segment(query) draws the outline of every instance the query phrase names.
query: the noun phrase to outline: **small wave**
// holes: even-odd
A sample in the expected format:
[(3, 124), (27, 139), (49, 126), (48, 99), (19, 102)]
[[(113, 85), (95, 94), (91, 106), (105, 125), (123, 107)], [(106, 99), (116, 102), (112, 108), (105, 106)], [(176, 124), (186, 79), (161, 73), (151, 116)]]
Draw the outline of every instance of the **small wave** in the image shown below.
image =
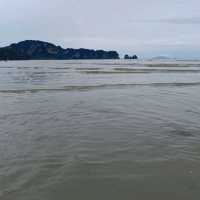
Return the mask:
[(24, 93), (28, 93), (45, 92), (49, 92), (68, 91), (86, 91), (100, 89), (121, 89), (131, 87), (129, 88), (136, 87), (183, 87), (200, 86), (200, 82), (180, 83), (176, 82), (178, 83), (146, 83), (142, 84), (138, 83), (128, 84), (108, 84), (94, 85), (76, 86), (75, 85), (71, 86), (67, 86), (60, 88), (42, 88), (24, 89), (16, 89), (4, 90), (0, 90), (0, 93), (19, 93), (17, 94)]
[(155, 64), (144, 64), (144, 66), (151, 67), (164, 67), (169, 68), (167, 67), (171, 68), (186, 67), (184, 68), (195, 67), (200, 67), (200, 64), (182, 64), (168, 63), (157, 63), (159, 64), (153, 63)]
[(81, 73), (92, 74), (127, 74), (142, 73), (200, 73), (200, 70), (193, 70), (177, 69), (145, 69), (123, 68), (113, 68), (113, 70), (107, 71), (92, 69), (92, 68), (87, 70), (83, 69), (80, 69)]
[(160, 73), (200, 73), (200, 70), (196, 70), (195, 68), (194, 70), (188, 69), (190, 70), (186, 69), (145, 69), (147, 68), (140, 69), (136, 68), (138, 69), (130, 68), (113, 68), (115, 71), (126, 72), (146, 73), (148, 72), (151, 73), (157, 73), (155, 72)]
[(98, 68), (94, 67), (96, 68), (92, 67), (90, 68), (76, 68), (76, 70), (81, 70), (79, 71), (84, 70), (99, 70), (103, 68)]
[(17, 67), (9, 66), (0, 66), (0, 69), (10, 69), (15, 68)]
[[(17, 67), (17, 69), (31, 69), (33, 67), (24, 66), (21, 66)], [(37, 67), (36, 69), (38, 69)]]
[(47, 72), (33, 72), (34, 75), (39, 75), (52, 74), (60, 74), (69, 73), (65, 71), (49, 71)]
[(127, 71), (123, 70), (125, 71), (99, 71), (93, 70), (95, 71), (89, 70), (85, 71), (81, 71), (81, 73), (90, 74), (130, 74), (134, 73), (132, 74), (143, 73), (152, 73), (149, 71), (144, 71), (138, 70), (134, 70), (130, 71), (132, 70)]
[(49, 67), (49, 69), (62, 70), (67, 70), (72, 68), (69, 67)]

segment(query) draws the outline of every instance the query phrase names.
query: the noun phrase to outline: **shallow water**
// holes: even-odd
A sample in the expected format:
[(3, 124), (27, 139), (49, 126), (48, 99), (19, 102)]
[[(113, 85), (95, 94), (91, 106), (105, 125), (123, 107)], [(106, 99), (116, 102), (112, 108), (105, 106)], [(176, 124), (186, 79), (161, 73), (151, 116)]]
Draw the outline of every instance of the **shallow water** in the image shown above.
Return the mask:
[(170, 60), (160, 61), (125, 61), (121, 60), (107, 61), (26, 61), (0, 62), (0, 200), (52, 200), (56, 199), (87, 200), (117, 199), (160, 200), (178, 200), (199, 199), (200, 193), (200, 100), (200, 61), (174, 61)]

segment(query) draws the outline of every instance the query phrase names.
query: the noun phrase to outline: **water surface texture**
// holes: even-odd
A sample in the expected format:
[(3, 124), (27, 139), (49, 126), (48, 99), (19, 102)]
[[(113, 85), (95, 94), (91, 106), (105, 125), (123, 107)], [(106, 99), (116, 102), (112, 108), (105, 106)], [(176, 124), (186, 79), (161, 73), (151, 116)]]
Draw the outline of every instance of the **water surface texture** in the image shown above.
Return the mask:
[(200, 61), (177, 61), (173, 60), (157, 61), (132, 61), (114, 60), (86, 61), (24, 61), (0, 62), (0, 200), (52, 200), (59, 199), (82, 200), (178, 200), (199, 200), (200, 192)]

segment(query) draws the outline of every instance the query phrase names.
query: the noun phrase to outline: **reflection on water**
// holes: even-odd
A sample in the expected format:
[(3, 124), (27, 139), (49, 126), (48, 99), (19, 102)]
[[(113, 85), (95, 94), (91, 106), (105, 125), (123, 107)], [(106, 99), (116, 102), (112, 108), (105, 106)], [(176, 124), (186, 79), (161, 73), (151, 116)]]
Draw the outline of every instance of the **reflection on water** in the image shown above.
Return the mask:
[(152, 200), (156, 199), (193, 200), (199, 199), (200, 193), (200, 149), (199, 145), (200, 139), (199, 131), (200, 127), (200, 86), (199, 61), (120, 61), (89, 61), (34, 61), (0, 62), (0, 198), (4, 200), (27, 200), (82, 199), (93, 200), (112, 199), (116, 200), (127, 199)]

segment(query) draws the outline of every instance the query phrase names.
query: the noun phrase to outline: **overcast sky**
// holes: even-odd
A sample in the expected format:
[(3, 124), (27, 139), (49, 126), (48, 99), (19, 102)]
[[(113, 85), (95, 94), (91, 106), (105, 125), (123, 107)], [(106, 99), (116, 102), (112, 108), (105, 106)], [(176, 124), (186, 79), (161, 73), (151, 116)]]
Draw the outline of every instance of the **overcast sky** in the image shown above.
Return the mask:
[(104, 49), (114, 49), (122, 53), (135, 53), (141, 56), (154, 56), (161, 55), (177, 57), (187, 56), (196, 57), (200, 54), (200, 0), (104, 0), (0, 0), (0, 46), (27, 39), (35, 39), (47, 41), (60, 45), (66, 48), (69, 47), (77, 48), (81, 47), (85, 48)]

